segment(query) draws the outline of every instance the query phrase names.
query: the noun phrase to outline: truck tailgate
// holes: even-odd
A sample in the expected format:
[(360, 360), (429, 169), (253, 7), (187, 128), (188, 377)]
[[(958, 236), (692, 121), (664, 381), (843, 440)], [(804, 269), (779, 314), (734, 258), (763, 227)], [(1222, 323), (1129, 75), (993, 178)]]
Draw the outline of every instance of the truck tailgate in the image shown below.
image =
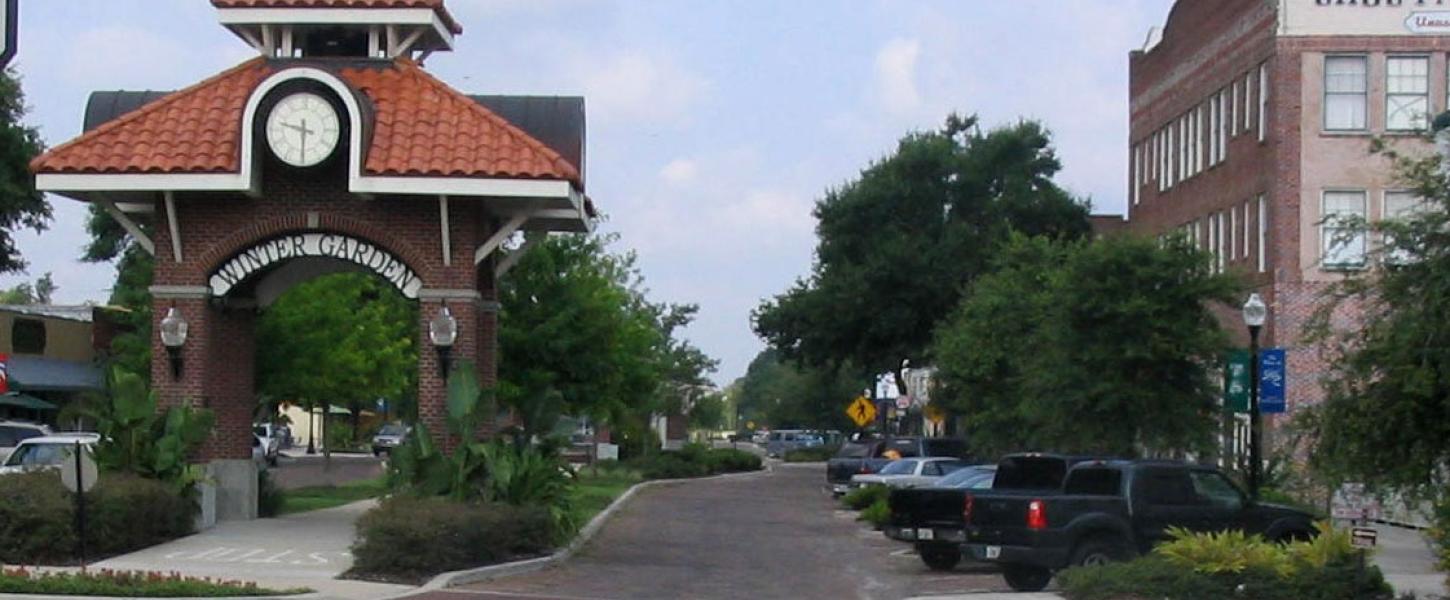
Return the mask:
[(889, 500), (892, 515), (891, 524), (903, 527), (950, 527), (959, 528), (963, 526), (963, 511), (965, 490), (926, 488), (892, 490)]

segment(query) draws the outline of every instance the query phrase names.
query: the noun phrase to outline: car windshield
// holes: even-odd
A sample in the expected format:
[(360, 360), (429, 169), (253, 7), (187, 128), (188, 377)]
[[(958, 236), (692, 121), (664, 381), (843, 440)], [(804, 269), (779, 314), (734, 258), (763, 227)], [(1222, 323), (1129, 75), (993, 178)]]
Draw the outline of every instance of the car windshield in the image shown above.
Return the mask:
[(834, 457), (838, 458), (863, 458), (867, 457), (871, 449), (871, 444), (861, 443), (849, 443), (842, 445)]
[(69, 454), (70, 444), (58, 443), (51, 444), (31, 444), (23, 445), (10, 455), (4, 466), (20, 466), (24, 467), (58, 465)]
[(885, 475), (905, 475), (914, 474), (918, 461), (913, 460), (899, 460), (891, 463), (880, 470), (878, 474)]
[(937, 485), (944, 487), (965, 487), (968, 481), (979, 477), (992, 475), (992, 470), (982, 467), (965, 467), (954, 471), (942, 478)]
[(386, 425), (379, 430), (378, 435), (393, 436), (400, 436), (404, 434), (406, 430), (402, 425)]
[(267, 437), (268, 434), (266, 426), (255, 426), (254, 429), (254, 434), (258, 436)]

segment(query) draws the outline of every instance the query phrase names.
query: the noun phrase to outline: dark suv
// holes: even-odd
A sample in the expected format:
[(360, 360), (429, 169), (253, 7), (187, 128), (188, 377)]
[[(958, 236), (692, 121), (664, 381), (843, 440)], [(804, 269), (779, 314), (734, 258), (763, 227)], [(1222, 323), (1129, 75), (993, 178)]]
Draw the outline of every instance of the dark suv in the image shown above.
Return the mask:
[(833, 493), (839, 495), (847, 492), (852, 475), (875, 473), (887, 464), (899, 458), (924, 457), (946, 457), (964, 459), (971, 459), (966, 440), (961, 438), (928, 438), (909, 436), (860, 440), (845, 443), (827, 465), (827, 481)]

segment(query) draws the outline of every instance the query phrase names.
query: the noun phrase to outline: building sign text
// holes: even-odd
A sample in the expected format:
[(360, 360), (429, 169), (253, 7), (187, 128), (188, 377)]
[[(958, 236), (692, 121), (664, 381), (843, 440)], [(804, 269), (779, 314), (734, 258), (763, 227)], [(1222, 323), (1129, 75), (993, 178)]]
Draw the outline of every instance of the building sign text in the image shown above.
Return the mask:
[(210, 276), (209, 285), (213, 296), (224, 296), (235, 286), (257, 273), (289, 259), (307, 257), (331, 258), (348, 261), (369, 269), (399, 289), (406, 298), (415, 299), (423, 282), (408, 266), (387, 250), (369, 242), (339, 234), (323, 233), (302, 233), (287, 235), (262, 242), (238, 254), (225, 263)]

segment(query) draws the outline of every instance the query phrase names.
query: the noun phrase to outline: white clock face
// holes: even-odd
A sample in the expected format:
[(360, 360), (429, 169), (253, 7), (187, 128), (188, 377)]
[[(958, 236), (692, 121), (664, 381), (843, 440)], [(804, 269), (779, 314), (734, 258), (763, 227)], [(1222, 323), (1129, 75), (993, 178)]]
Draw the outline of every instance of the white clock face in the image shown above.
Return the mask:
[(265, 129), (269, 146), (274, 154), (285, 163), (299, 167), (313, 166), (328, 158), (339, 144), (340, 125), (337, 113), (331, 103), (316, 94), (308, 93), (296, 93), (283, 98), (272, 109), (268, 117)]

